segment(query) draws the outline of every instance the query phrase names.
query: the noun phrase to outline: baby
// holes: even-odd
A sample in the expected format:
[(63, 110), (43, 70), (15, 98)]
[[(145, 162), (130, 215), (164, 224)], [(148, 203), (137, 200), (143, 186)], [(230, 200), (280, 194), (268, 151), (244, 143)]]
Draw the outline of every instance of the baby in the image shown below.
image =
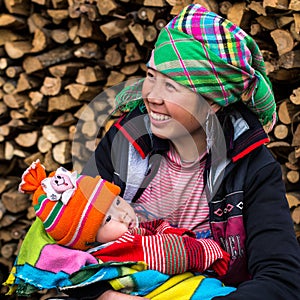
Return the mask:
[(33, 193), (32, 201), (37, 217), (41, 219), (47, 232), (58, 244), (75, 249), (87, 251), (97, 258), (104, 262), (113, 261), (123, 262), (130, 261), (144, 261), (149, 268), (168, 274), (177, 274), (189, 271), (203, 272), (209, 268), (213, 270), (220, 276), (226, 273), (228, 267), (229, 255), (217, 243), (210, 239), (195, 239), (195, 235), (192, 231), (182, 228), (175, 228), (163, 220), (156, 220), (139, 223), (133, 207), (120, 196), (120, 188), (98, 176), (94, 178), (86, 175), (80, 175), (75, 172), (71, 172), (61, 167), (47, 177), (44, 167), (37, 160), (22, 174), (22, 181), (19, 186), (19, 192)]

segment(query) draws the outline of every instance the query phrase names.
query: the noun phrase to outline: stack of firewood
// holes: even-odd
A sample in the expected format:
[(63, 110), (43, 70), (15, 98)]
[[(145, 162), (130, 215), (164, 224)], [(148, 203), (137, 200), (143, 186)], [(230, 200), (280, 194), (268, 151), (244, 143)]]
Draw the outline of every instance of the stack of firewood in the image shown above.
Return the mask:
[(189, 0), (8, 0), (0, 0), (0, 203), (0, 280), (5, 279), (8, 270), (12, 265), (20, 243), (34, 218), (29, 196), (19, 193), (17, 189), (22, 172), (34, 161), (38, 159), (44, 164), (48, 173), (61, 165), (80, 171), (83, 165), (111, 123), (105, 121), (114, 109), (114, 96), (125, 81), (145, 76), (145, 65), (160, 29), (185, 6), (193, 2), (201, 4), (210, 10), (217, 12), (240, 26), (256, 40), (264, 54), (268, 74), (273, 84), (278, 106), (278, 123), (270, 135), (271, 141), (268, 146), (282, 166), (283, 176), (287, 189), (287, 195), (297, 234), (300, 238), (300, 68), (300, 0), (247, 0), (241, 1)]

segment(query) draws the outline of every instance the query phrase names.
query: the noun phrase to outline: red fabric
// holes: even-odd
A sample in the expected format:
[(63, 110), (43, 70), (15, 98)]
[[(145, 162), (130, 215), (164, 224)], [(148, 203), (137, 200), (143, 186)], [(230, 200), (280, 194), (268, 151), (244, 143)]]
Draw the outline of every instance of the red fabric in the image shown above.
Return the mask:
[(221, 276), (225, 274), (228, 268), (229, 254), (222, 250), (216, 242), (210, 239), (196, 239), (185, 234), (194, 235), (192, 232), (186, 229), (181, 229), (173, 228), (166, 222), (160, 220), (150, 222), (142, 223), (141, 228), (137, 228), (127, 232), (112, 244), (93, 253), (94, 256), (100, 259), (104, 262), (115, 261), (119, 262), (132, 261), (143, 261), (147, 264), (149, 269), (153, 269), (166, 274), (179, 274), (188, 271), (202, 272), (211, 267), (217, 274)]

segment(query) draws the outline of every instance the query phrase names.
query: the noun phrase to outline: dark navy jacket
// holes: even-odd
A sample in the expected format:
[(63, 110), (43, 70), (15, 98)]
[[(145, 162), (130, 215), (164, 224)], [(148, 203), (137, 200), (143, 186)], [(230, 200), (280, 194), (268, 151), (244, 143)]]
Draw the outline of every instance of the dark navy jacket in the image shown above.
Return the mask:
[[(254, 115), (240, 103), (218, 112), (218, 118), (223, 127), (226, 140), (228, 162), (220, 187), (209, 203), (210, 211), (210, 223), (213, 237), (231, 256), (230, 268), (227, 275), (221, 279), (224, 283), (238, 287), (237, 291), (224, 297), (217, 297), (213, 299), (276, 300), (289, 300), (300, 299), (300, 248), (295, 236), (289, 208), (285, 196), (285, 189), (279, 164), (264, 145), (268, 141), (268, 137)], [(130, 195), (130, 201), (136, 201), (155, 174), (160, 162), (160, 155), (168, 150), (168, 142), (151, 135), (145, 124), (145, 116), (137, 109), (131, 113), (120, 118), (101, 141), (96, 150), (95, 155), (86, 166), (83, 172), (90, 175), (98, 175), (107, 180), (113, 182), (121, 187), (123, 196)], [(241, 116), (249, 128), (234, 140), (234, 125), (227, 115), (236, 113)], [(127, 175), (134, 172), (140, 176), (138, 182), (133, 182)], [(132, 155), (136, 156), (135, 165), (132, 171), (127, 163), (132, 160)], [(206, 178), (210, 171), (209, 156), (207, 161)]]

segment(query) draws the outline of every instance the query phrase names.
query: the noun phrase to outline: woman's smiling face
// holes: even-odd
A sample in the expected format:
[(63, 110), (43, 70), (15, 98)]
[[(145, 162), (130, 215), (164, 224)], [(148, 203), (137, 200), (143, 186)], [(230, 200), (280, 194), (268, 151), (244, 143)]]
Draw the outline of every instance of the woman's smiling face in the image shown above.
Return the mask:
[(159, 72), (152, 69), (148, 69), (146, 78), (143, 85), (142, 94), (146, 108), (148, 112), (151, 124), (151, 129), (153, 134), (161, 138), (172, 140), (183, 138), (189, 135), (191, 137), (196, 141), (196, 137), (199, 135), (199, 131), (202, 127), (200, 122), (204, 122), (205, 118), (203, 106), (204, 99), (200, 100), (200, 96), (187, 88)]

